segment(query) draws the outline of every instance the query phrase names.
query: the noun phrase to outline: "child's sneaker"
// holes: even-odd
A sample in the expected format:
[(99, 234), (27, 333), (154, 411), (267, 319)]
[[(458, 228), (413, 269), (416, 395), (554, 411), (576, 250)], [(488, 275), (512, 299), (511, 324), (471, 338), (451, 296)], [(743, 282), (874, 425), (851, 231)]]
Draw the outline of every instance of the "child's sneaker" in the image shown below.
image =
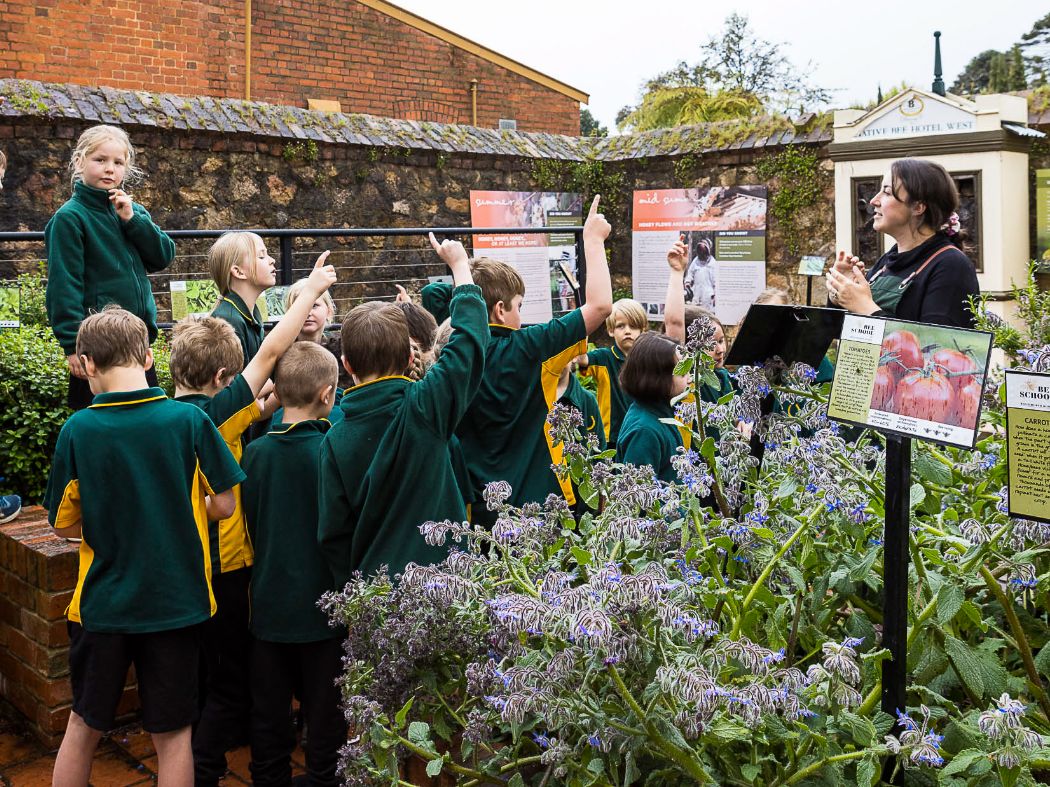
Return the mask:
[(16, 495), (11, 495), (7, 496), (0, 496), (0, 524), (6, 523), (16, 518), (21, 510), (21, 498)]

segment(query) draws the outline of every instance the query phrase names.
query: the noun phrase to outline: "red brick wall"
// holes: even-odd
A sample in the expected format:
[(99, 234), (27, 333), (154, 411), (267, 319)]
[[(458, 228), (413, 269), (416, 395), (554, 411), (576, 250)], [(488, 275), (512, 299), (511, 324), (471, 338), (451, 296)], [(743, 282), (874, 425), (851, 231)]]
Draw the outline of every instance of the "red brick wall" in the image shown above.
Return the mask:
[[(471, 79), (477, 79), (478, 126), (496, 127), (500, 118), (516, 119), (520, 130), (579, 135), (579, 104), (575, 100), (352, 0), (254, 0), (253, 5), (252, 58), (252, 99), (273, 103), (305, 106), (307, 98), (338, 100), (345, 111), (408, 119), (471, 123)], [(0, 78), (17, 78), (222, 97), (244, 97), (244, 0), (166, 0), (0, 0)]]

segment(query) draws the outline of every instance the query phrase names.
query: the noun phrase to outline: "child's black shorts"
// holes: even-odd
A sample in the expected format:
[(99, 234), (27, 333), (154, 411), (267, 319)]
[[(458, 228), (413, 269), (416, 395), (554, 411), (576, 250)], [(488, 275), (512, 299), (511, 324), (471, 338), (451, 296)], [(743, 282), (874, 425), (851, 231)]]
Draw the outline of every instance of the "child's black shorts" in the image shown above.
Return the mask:
[(197, 715), (198, 667), (201, 625), (161, 632), (138, 634), (103, 633), (86, 631), (79, 623), (68, 622), (71, 646), (69, 655), (74, 710), (90, 728), (101, 731), (113, 729), (117, 709), (126, 681), (129, 665), (135, 664), (143, 730), (152, 733), (172, 732), (192, 724)]

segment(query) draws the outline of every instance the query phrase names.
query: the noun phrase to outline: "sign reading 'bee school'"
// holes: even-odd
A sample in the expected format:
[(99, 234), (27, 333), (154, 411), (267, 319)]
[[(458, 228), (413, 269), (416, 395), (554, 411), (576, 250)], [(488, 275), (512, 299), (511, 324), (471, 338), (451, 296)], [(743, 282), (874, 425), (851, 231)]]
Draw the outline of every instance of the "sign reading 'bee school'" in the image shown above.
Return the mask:
[(1006, 396), (1008, 472), (1008, 509), (1010, 515), (1050, 522), (1050, 423), (1050, 374), (1006, 370)]
[(844, 320), (828, 411), (828, 418), (892, 433), (964, 448), (972, 448), (976, 440), (982, 396), (991, 348), (992, 334), (978, 331), (868, 316), (847, 315)]

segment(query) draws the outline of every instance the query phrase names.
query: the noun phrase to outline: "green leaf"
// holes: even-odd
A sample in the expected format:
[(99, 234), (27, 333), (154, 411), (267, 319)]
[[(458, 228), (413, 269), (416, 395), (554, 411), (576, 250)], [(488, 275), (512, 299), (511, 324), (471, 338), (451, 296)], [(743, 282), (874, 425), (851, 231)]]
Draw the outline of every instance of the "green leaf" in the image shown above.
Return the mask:
[(625, 756), (624, 763), (624, 776), (623, 787), (628, 787), (639, 779), (642, 774), (636, 763), (634, 753), (629, 751)]
[(763, 527), (752, 529), (752, 534), (761, 539), (771, 541), (775, 539), (775, 535), (772, 530)]
[(762, 770), (760, 765), (747, 763), (741, 766), (741, 773), (745, 780), (753, 783), (756, 778), (761, 774)]
[(1019, 766), (1012, 768), (1004, 768), (1000, 767), (998, 770), (1000, 781), (1003, 787), (1015, 787), (1016, 783), (1021, 772), (1021, 767)]
[(700, 454), (707, 459), (715, 459), (715, 442), (713, 437), (707, 436), (700, 447)]
[(916, 483), (911, 486), (910, 493), (910, 507), (913, 509), (921, 505), (926, 497), (926, 490), (922, 484)]
[(860, 787), (870, 787), (878, 783), (879, 768), (877, 759), (873, 757), (869, 757), (862, 760), (857, 767), (857, 782)]
[(429, 743), (430, 727), (426, 722), (418, 721), (414, 721), (409, 725), (408, 732), (408, 739), (412, 742), (418, 744), (425, 744)]
[(593, 560), (593, 555), (589, 552), (577, 546), (572, 546), (571, 551), (572, 555), (579, 565), (584, 566), (592, 565)]
[(913, 465), (913, 470), (918, 477), (941, 486), (950, 487), (952, 482), (952, 474), (951, 469), (925, 452), (919, 452), (915, 458)]
[(414, 702), (415, 696), (409, 698), (402, 708), (396, 713), (393, 727), (395, 730), (399, 730), (403, 728), (408, 714)]
[(1050, 674), (1050, 642), (1048, 642), (1039, 652), (1034, 658), (1034, 662), (1037, 673), (1045, 676)]
[(600, 757), (596, 757), (591, 759), (587, 766), (587, 771), (597, 775), (602, 773), (605, 769), (604, 761)]
[[(941, 771), (941, 776), (949, 776), (966, 773), (975, 762), (982, 761), (988, 763), (988, 754), (980, 749), (974, 749), (972, 748), (961, 751), (953, 757), (950, 761)], [(970, 775), (978, 775), (976, 772)]]
[(848, 730), (854, 741), (859, 745), (863, 747), (867, 747), (871, 746), (877, 733), (874, 725), (869, 719), (861, 717), (848, 711), (844, 711), (839, 715), (838, 720), (845, 729)]
[(776, 496), (783, 499), (791, 498), (799, 488), (798, 482), (793, 477), (789, 477), (784, 479), (781, 483)]
[(871, 549), (864, 557), (861, 561), (848, 572), (849, 578), (854, 581), (862, 581), (871, 571), (873, 566), (881, 551), (882, 550)]
[(686, 356), (677, 364), (674, 370), (674, 375), (686, 375), (691, 373), (695, 358), (692, 356)]
[(954, 663), (963, 681), (973, 694), (979, 698), (985, 694), (985, 687), (982, 675), (982, 670), (979, 657), (973, 648), (965, 643), (949, 635), (945, 635), (945, 651)]
[(718, 376), (711, 370), (705, 370), (701, 376), (700, 380), (702, 384), (707, 386), (717, 391), (721, 388), (721, 382)]
[(940, 588), (937, 594), (936, 620), (942, 626), (953, 620), (965, 601), (965, 591), (957, 585), (945, 582)]
[(431, 777), (436, 777), (441, 773), (444, 762), (442, 758), (436, 758), (431, 760), (427, 763), (426, 770), (427, 775)]

